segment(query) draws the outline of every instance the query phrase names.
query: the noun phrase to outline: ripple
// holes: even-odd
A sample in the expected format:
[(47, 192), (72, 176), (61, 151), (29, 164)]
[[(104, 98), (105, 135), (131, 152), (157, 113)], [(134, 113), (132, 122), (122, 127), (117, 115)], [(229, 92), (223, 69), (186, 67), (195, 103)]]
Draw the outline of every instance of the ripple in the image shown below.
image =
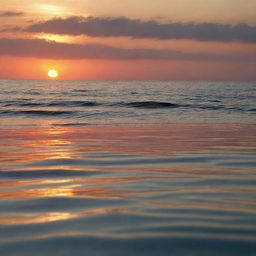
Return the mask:
[(50, 169), (48, 170), (35, 170), (21, 171), (23, 170), (15, 171), (1, 171), (0, 173), (0, 177), (3, 179), (18, 178), (19, 180), (33, 178), (33, 179), (44, 178), (52, 178), (71, 177), (75, 177), (80, 176), (78, 177), (93, 175), (100, 174), (101, 172), (93, 170), (94, 171), (84, 171), (86, 170), (81, 171), (75, 170), (55, 169)]

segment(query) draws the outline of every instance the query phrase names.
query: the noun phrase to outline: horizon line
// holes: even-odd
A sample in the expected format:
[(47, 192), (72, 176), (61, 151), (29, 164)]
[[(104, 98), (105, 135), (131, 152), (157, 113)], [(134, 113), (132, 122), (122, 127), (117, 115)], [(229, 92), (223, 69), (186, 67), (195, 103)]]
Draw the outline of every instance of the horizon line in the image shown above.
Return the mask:
[(243, 83), (241, 82), (248, 83), (256, 83), (256, 80), (222, 80), (218, 79), (214, 80), (207, 80), (193, 79), (189, 80), (175, 79), (177, 80), (165, 79), (161, 80), (155, 79), (36, 79), (26, 78), (28, 79), (22, 78), (0, 78), (0, 81), (5, 80), (11, 80), (15, 81), (19, 80), (30, 81), (50, 81), (54, 82), (65, 81), (97, 81), (101, 82), (105, 81), (124, 82), (232, 82)]

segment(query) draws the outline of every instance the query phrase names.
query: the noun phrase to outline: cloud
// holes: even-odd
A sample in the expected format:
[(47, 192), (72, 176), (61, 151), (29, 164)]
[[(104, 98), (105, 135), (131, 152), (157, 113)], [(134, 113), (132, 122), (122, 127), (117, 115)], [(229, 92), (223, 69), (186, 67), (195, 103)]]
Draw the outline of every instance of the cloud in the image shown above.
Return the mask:
[(18, 26), (5, 25), (1, 28), (0, 26), (0, 32), (15, 32), (22, 31), (22, 29)]
[(21, 16), (25, 14), (21, 12), (6, 11), (4, 12), (0, 12), (0, 17), (8, 17)]
[(52, 41), (48, 41), (40, 39), (16, 39), (0, 38), (0, 55), (41, 58), (54, 59), (117, 59), (121, 60), (142, 59), (156, 59), (177, 60), (200, 61), (237, 61), (256, 62), (256, 53), (246, 54), (223, 54), (201, 53), (190, 53), (172, 50), (137, 49), (125, 49), (96, 44), (75, 44), (59, 43)]
[(164, 24), (153, 21), (143, 21), (136, 19), (130, 19), (122, 17), (120, 18), (109, 18), (89, 17), (85, 18), (81, 17), (70, 17), (65, 19), (61, 18), (57, 18), (31, 25), (26, 28), (25, 31), (30, 32), (38, 32), (73, 35), (85, 35), (93, 37), (116, 37), (125, 36), (137, 39), (142, 38), (148, 38), (161, 40), (174, 39), (188, 39), (200, 41), (218, 41), (222, 42), (241, 41), (251, 43), (256, 43), (256, 27), (245, 24), (231, 25), (212, 23), (202, 23), (198, 24), (190, 23), (168, 23)]

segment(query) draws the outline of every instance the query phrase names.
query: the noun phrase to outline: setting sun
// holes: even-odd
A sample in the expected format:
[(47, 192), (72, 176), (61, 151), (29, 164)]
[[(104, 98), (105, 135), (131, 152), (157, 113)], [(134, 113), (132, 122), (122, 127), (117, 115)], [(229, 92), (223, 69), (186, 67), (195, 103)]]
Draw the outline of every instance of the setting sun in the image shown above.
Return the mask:
[(49, 70), (48, 73), (48, 77), (53, 78), (59, 77), (58, 76), (58, 72), (57, 71), (52, 69), (53, 70)]

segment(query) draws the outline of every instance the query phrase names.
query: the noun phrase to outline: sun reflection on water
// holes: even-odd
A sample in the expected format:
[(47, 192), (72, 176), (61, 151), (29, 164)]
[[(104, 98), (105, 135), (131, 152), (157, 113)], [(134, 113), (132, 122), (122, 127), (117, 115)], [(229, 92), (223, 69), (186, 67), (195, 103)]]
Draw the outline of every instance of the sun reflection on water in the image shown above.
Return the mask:
[[(143, 129), (139, 127), (64, 127), (54, 128), (50, 127), (14, 129), (8, 132), (4, 129), (0, 129), (1, 146), (5, 148), (0, 156), (3, 174), (7, 176), (0, 181), (0, 201), (24, 200), (24, 205), (27, 201), (48, 200), (85, 200), (86, 207), (86, 200), (118, 200), (138, 199), (145, 209), (150, 208), (187, 209), (191, 210), (196, 209), (227, 211), (237, 211), (252, 213), (255, 205), (251, 199), (243, 200), (244, 194), (255, 194), (255, 189), (251, 186), (245, 187), (242, 182), (255, 178), (251, 166), (245, 168), (234, 166), (215, 167), (210, 164), (204, 166), (202, 162), (175, 162), (180, 156), (194, 160), (199, 156), (205, 159), (215, 159), (222, 156), (230, 156), (234, 159), (237, 151), (241, 150), (242, 146), (247, 144), (248, 157), (255, 148), (256, 144), (252, 137), (254, 133), (254, 126), (247, 126), (238, 128), (227, 125), (224, 133), (217, 139), (220, 133), (217, 124), (214, 129), (208, 126), (196, 126), (174, 125), (172, 126), (154, 126)], [(40, 213), (20, 213), (0, 214), (0, 224), (27, 224), (52, 222), (92, 215), (121, 211), (118, 207), (114, 208), (108, 205), (103, 210), (102, 205), (96, 205), (93, 210), (81, 211), (52, 211), (45, 212), (42, 208)], [(143, 159), (157, 159), (159, 156), (175, 160), (164, 164), (153, 165), (149, 164), (134, 165), (132, 161)], [(217, 181), (229, 179), (242, 184), (231, 186), (224, 186)], [(214, 181), (211, 186), (197, 186), (198, 180), (205, 180)], [(242, 197), (234, 199), (228, 195), (239, 193)], [(165, 198), (166, 195), (171, 195), (172, 200), (160, 200), (156, 198)], [(211, 196), (220, 193), (227, 195), (218, 198)], [(76, 160), (88, 160), (92, 162), (80, 162), (75, 166)], [(248, 134), (241, 139), (237, 134), (244, 133)], [(203, 202), (204, 195), (208, 195), (207, 202)], [(120, 161), (120, 165), (115, 165), (116, 161)], [(154, 185), (163, 183), (162, 187)], [(166, 213), (154, 214), (164, 216)], [(105, 163), (98, 166), (100, 162)]]
[(83, 216), (98, 215), (108, 213), (132, 213), (129, 210), (121, 208), (98, 208), (100, 209), (95, 209), (86, 211), (76, 212), (57, 212), (35, 213), (30, 213), (0, 214), (0, 224), (3, 225), (34, 224), (53, 222), (66, 220), (78, 218)]

